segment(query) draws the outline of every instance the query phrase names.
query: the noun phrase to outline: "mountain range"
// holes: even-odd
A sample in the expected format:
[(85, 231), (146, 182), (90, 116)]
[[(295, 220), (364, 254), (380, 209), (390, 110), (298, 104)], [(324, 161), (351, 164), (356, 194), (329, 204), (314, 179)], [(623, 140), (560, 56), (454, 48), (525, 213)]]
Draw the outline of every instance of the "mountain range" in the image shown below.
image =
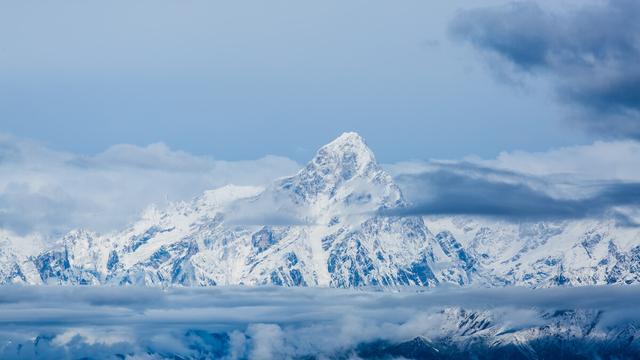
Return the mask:
[(319, 149), (314, 158), (295, 175), (279, 179), (265, 187), (227, 186), (206, 192), (191, 201), (175, 203), (165, 209), (149, 208), (139, 219), (124, 230), (101, 234), (86, 230), (74, 230), (53, 244), (14, 238), (7, 231), (0, 231), (0, 283), (92, 285), (102, 284), (163, 286), (268, 285), (351, 288), (367, 286), (387, 288), (410, 286), (428, 287), (445, 286), (502, 286), (515, 285), (539, 287), (637, 283), (640, 278), (640, 231), (618, 225), (613, 218), (522, 222), (517, 223), (465, 216), (390, 216), (386, 210), (410, 206), (391, 176), (377, 163), (374, 154), (357, 133), (346, 133)]

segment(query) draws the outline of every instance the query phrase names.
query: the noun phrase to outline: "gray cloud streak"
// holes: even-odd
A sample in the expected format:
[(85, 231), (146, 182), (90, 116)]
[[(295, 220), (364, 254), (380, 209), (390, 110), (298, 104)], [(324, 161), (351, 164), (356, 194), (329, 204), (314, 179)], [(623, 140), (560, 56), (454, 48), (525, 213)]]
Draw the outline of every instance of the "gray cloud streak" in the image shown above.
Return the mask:
[(542, 178), (524, 175), (506, 170), (494, 169), (466, 163), (439, 164), (431, 171), (399, 175), (396, 179), (412, 204), (407, 207), (383, 211), (382, 215), (395, 216), (420, 215), (474, 215), (496, 217), (513, 220), (557, 220), (612, 216), (623, 226), (638, 226), (633, 220), (614, 208), (640, 205), (640, 182), (607, 182), (588, 186), (573, 184), (574, 190), (583, 190), (583, 195), (572, 198), (553, 196), (548, 192), (555, 184)]

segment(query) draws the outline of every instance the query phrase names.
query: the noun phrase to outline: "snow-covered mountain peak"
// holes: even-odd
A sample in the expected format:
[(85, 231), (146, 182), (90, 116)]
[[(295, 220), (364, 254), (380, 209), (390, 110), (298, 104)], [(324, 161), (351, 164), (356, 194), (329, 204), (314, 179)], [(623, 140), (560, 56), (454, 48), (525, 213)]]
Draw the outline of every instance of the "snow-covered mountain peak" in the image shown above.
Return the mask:
[(82, 230), (73, 231), (55, 243), (44, 244), (37, 239), (21, 238), (0, 229), (0, 283), (198, 285), (261, 285), (356, 287), (374, 285), (386, 287), (403, 286), (433, 286), (450, 283), (462, 286), (473, 284), (492, 286), (521, 285), (536, 287), (640, 282), (640, 237), (636, 229), (620, 229), (614, 222), (577, 220), (554, 223), (515, 224), (487, 219), (472, 219), (464, 217), (433, 217), (428, 219), (412, 216), (382, 216), (379, 210), (404, 206), (402, 193), (389, 174), (382, 169), (362, 137), (355, 133), (346, 133), (319, 149), (314, 158), (295, 175), (277, 180), (265, 188), (229, 185), (205, 192), (191, 201), (172, 203), (165, 208), (149, 207), (140, 218), (126, 229), (102, 235)]
[(372, 152), (367, 145), (365, 140), (362, 136), (355, 132), (345, 132), (329, 143), (323, 146), (320, 150), (322, 151), (323, 149), (327, 151), (332, 152), (342, 153), (350, 151), (368, 155), (373, 156)]
[(372, 168), (378, 167), (374, 154), (360, 135), (354, 132), (346, 132), (328, 144), (320, 148), (315, 157), (311, 160), (310, 164), (314, 164), (323, 168), (323, 171), (337, 170), (343, 179), (347, 180), (355, 176), (360, 175)]
[(207, 208), (213, 210), (219, 210), (226, 206), (227, 206), (238, 200), (256, 196), (265, 190), (263, 187), (255, 186), (241, 186), (229, 184), (219, 188), (205, 191), (202, 195), (195, 199), (192, 206), (199, 208)]
[(90, 231), (85, 229), (79, 228), (80, 229), (75, 229), (71, 230), (66, 234), (64, 235), (62, 239), (63, 243), (74, 242), (75, 242), (79, 239), (95, 237), (97, 235), (96, 234)]
[(315, 157), (302, 169), (294, 176), (280, 180), (276, 185), (277, 191), (284, 191), (291, 194), (295, 203), (324, 203), (324, 207), (336, 204), (370, 210), (374, 210), (383, 207), (394, 207), (403, 203), (402, 194), (390, 176), (377, 164), (374, 154), (361, 136), (353, 132), (349, 132), (341, 135), (333, 141), (319, 149)]

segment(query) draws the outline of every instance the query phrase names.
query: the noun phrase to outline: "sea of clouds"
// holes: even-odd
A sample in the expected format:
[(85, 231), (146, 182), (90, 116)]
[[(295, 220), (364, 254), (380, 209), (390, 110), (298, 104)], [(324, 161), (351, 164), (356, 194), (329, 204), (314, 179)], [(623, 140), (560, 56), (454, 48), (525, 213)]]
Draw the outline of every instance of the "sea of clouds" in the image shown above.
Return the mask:
[(395, 292), (363, 290), (263, 287), (170, 288), (106, 287), (8, 287), (0, 290), (0, 358), (108, 358), (118, 356), (129, 358), (161, 358), (177, 356), (187, 358), (267, 359), (346, 354), (360, 344), (382, 341), (400, 343), (420, 336), (430, 339), (438, 339), (449, 325), (444, 309), (453, 308), (491, 312), (493, 320), (506, 332), (542, 326), (550, 320), (542, 314), (555, 309), (573, 309), (596, 310), (601, 312), (598, 327), (640, 323), (637, 301), (640, 296), (640, 286), (623, 286), (540, 289), (513, 288), (493, 289), (407, 289)]

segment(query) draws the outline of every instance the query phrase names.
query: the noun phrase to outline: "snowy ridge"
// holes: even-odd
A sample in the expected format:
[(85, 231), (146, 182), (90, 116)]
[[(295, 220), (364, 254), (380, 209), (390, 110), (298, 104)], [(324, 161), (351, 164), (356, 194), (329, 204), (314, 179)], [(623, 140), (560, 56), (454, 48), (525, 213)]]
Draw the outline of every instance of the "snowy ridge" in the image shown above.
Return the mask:
[(230, 185), (206, 192), (192, 201), (176, 203), (165, 209), (150, 208), (126, 230), (101, 235), (83, 230), (73, 231), (48, 248), (32, 239), (18, 241), (5, 232), (0, 233), (0, 282), (39, 284), (121, 284), (206, 286), (241, 284), (249, 285), (316, 286), (324, 287), (476, 285), (489, 286), (520, 285), (535, 287), (621, 283), (637, 283), (640, 279), (640, 234), (636, 229), (620, 228), (608, 219), (518, 224), (462, 217), (390, 217), (380, 215), (380, 210), (407, 206), (402, 193), (389, 174), (378, 165), (372, 152), (357, 133), (346, 133), (319, 149), (314, 158), (295, 175), (280, 179), (265, 188)]

